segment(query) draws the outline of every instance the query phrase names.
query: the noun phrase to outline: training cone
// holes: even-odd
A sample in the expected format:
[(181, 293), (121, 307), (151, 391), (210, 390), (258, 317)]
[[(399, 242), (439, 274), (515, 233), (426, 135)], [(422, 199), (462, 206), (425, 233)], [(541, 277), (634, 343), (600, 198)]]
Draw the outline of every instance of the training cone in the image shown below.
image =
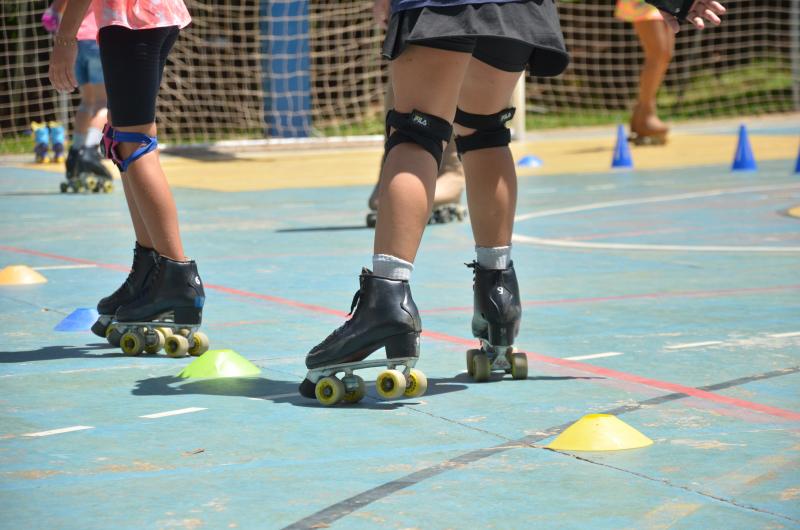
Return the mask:
[(220, 350), (211, 350), (206, 352), (184, 368), (178, 377), (185, 378), (207, 378), (230, 377), (247, 377), (259, 375), (261, 371), (259, 368), (233, 350), (225, 349)]
[(20, 265), (11, 265), (0, 270), (0, 285), (25, 285), (46, 283), (47, 279), (42, 275), (28, 266)]
[(612, 161), (612, 169), (633, 169), (633, 162), (630, 149), (625, 131), (624, 126), (620, 124), (617, 130), (617, 138)]
[(523, 168), (536, 168), (540, 167), (544, 164), (541, 159), (533, 155), (526, 155), (517, 162), (517, 166)]
[(54, 329), (56, 331), (66, 332), (77, 331), (86, 331), (90, 330), (92, 326), (99, 316), (97, 310), (90, 308), (78, 308), (62, 320)]
[(800, 174), (800, 150), (798, 150), (798, 155), (794, 171), (795, 174)]
[(739, 130), (739, 137), (734, 160), (732, 166), (732, 171), (753, 171), (757, 170), (757, 164), (751, 147), (747, 130), (745, 125), (741, 124)]
[(639, 448), (651, 445), (653, 441), (615, 416), (608, 414), (588, 414), (563, 431), (547, 448), (556, 450), (575, 451), (610, 451)]

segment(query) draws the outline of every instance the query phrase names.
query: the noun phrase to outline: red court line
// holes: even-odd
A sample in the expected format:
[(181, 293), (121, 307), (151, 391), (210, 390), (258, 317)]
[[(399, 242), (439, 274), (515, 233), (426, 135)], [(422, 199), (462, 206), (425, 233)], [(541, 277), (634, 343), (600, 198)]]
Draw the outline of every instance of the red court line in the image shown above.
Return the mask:
[[(708, 298), (774, 292), (780, 292), (800, 289), (800, 284), (792, 284), (767, 287), (744, 288), (711, 290), (664, 292), (654, 293), (645, 293), (599, 297), (576, 298), (545, 300), (536, 300), (523, 302), (523, 306), (528, 307), (573, 304), (594, 303), (625, 300), (677, 298), (683, 297), (690, 298)], [(459, 307), (451, 307), (437, 308), (421, 311), (421, 313), (428, 314), (450, 312), (473, 312), (473, 306), (461, 306)]]
[[(708, 401), (750, 410), (793, 421), (800, 421), (800, 413), (745, 400), (737, 399), (687, 386), (649, 378), (576, 361), (553, 357), (531, 352), (525, 352), (529, 358), (544, 363), (562, 366), (581, 371), (596, 374), (612, 379), (630, 382), (659, 389), (683, 394)], [(216, 290), (232, 295), (253, 298), (314, 312), (346, 317), (344, 312), (282, 298), (216, 285), (206, 285), (207, 288)], [(99, 263), (78, 258), (74, 258), (13, 247), (0, 245), (0, 250), (32, 255), (76, 263), (91, 264), (104, 268), (127, 271), (126, 267)], [(427, 331), (422, 334), (432, 339), (475, 347), (476, 343), (475, 339), (467, 339), (436, 332)]]

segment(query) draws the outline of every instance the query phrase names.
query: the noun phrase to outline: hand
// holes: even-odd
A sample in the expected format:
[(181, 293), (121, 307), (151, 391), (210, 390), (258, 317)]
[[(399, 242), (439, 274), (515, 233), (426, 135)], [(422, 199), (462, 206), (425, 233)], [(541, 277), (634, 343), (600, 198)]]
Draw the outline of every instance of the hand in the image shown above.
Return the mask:
[[(705, 28), (705, 23), (703, 19), (716, 25), (722, 24), (719, 16), (725, 14), (726, 8), (721, 4), (714, 0), (696, 0), (690, 9), (687, 15), (687, 20), (697, 28), (701, 30)], [(680, 26), (677, 20), (670, 14), (662, 11), (663, 18), (670, 28), (676, 33), (678, 33)]]
[(385, 30), (388, 26), (388, 22), (390, 14), (390, 0), (375, 0), (373, 7), (373, 22), (381, 28)]
[(47, 8), (42, 15), (41, 20), (42, 25), (47, 32), (54, 33), (57, 31), (60, 21), (60, 16), (58, 12), (51, 8)]
[(74, 74), (77, 51), (77, 44), (74, 38), (72, 40), (59, 38), (57, 36), (50, 58), (48, 74), (49, 80), (56, 90), (68, 93), (73, 92), (78, 85)]

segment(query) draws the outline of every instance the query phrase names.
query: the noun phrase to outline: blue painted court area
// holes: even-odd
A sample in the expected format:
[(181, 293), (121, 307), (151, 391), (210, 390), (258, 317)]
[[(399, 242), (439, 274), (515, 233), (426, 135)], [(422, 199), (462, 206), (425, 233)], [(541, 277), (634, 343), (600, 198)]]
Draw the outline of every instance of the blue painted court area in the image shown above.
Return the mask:
[[(518, 347), (529, 353), (529, 380), (473, 383), (465, 372), (464, 352), (470, 345), (472, 241), (468, 222), (433, 226), (426, 233), (411, 285), (426, 329), (419, 365), (429, 378), (429, 393), (415, 400), (379, 401), (373, 385), (360, 405), (325, 408), (296, 394), (306, 352), (341, 322), (371, 253), (371, 231), (363, 227), (368, 187), (225, 193), (176, 188), (186, 250), (197, 260), (208, 292), (203, 327), (214, 348), (232, 348), (263, 369), (260, 378), (184, 380), (176, 376), (191, 360), (156, 356), (126, 357), (88, 332), (57, 332), (52, 329), (77, 308), (90, 308), (124, 279), (134, 241), (120, 189), (109, 195), (60, 195), (57, 174), (0, 166), (0, 267), (21, 263), (39, 269), (47, 284), (0, 287), (0, 527), (77, 529), (250, 528), (798, 528), (800, 513), (800, 220), (782, 213), (800, 203), (800, 180), (788, 160), (761, 163), (757, 173), (733, 174), (726, 166), (521, 178), (514, 256), (525, 307)], [(556, 452), (543, 447), (584, 413), (611, 412), (655, 441), (647, 448), (616, 452)]]

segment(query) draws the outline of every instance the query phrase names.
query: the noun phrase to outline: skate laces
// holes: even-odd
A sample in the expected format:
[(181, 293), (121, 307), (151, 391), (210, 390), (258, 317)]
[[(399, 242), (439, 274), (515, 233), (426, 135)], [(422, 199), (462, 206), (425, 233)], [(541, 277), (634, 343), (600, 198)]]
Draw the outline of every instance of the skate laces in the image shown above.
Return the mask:
[[(326, 337), (317, 347), (317, 348), (321, 347), (325, 345), (342, 333), (351, 321), (351, 319), (347, 319), (342, 325), (337, 328)], [(347, 315), (349, 317), (352, 315), (354, 310), (357, 306), (360, 300), (361, 290), (360, 288), (354, 295), (351, 305), (350, 310)]]

